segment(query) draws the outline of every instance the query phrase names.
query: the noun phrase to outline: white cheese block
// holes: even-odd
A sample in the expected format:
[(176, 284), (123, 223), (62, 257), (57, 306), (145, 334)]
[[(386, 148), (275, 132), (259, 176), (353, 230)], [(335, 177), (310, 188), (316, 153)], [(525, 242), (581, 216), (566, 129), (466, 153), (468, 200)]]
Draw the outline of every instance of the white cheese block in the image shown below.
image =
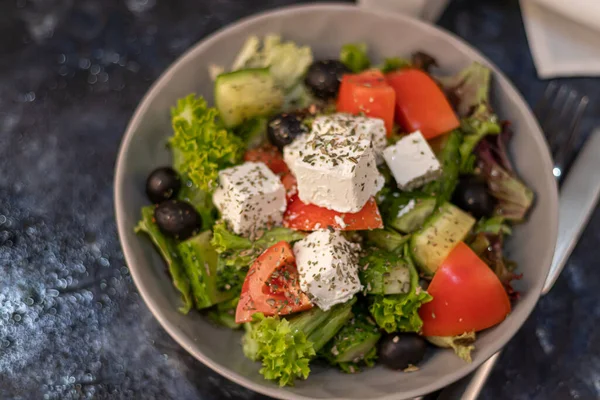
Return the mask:
[(337, 113), (335, 114), (317, 117), (313, 122), (311, 132), (319, 135), (328, 134), (334, 134), (346, 136), (356, 136), (371, 141), (373, 146), (378, 164), (383, 162), (382, 154), (387, 144), (387, 139), (385, 125), (382, 119), (351, 115), (346, 113)]
[(291, 168), (296, 177), (299, 197), (304, 202), (340, 212), (351, 213), (360, 211), (369, 199), (373, 196), (383, 187), (384, 179), (377, 169), (371, 142), (355, 136), (325, 135), (316, 135), (311, 133), (301, 145), (297, 151), (298, 157), (294, 159)]
[(313, 232), (303, 239), (295, 243), (293, 248), (300, 279), (300, 286), (315, 305), (324, 310), (328, 310), (334, 305), (346, 302), (362, 289), (358, 275), (358, 254), (360, 250), (360, 246), (345, 239), (339, 231), (320, 230)]
[(219, 186), (213, 196), (213, 202), (229, 226), (236, 234), (253, 237), (261, 230), (267, 227), (281, 225), (283, 214), (286, 208), (285, 188), (278, 177), (262, 162), (248, 162), (219, 172)]
[(394, 144), (386, 148), (382, 154), (393, 175), (399, 188), (403, 190), (412, 190), (438, 178), (441, 174), (442, 168), (434, 153), (419, 130), (404, 137)]

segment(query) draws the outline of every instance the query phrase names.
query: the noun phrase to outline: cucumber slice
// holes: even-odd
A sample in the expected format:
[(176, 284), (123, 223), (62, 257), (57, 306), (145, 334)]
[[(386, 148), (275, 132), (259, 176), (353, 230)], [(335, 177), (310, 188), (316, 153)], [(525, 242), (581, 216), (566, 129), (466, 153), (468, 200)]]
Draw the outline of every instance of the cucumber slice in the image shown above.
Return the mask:
[(276, 87), (275, 81), (267, 67), (258, 69), (246, 69), (219, 75), (215, 82), (215, 103), (223, 121), (227, 127), (234, 127), (249, 119), (272, 114), (282, 106), (284, 98), (282, 91)]
[(414, 259), (422, 272), (428, 275), (433, 275), (441, 264), (456, 245), (460, 242), (464, 240), (474, 225), (476, 221), (473, 217), (452, 204), (446, 202), (440, 206), (438, 210), (433, 214), (425, 224), (422, 229), (414, 234), (411, 240), (411, 247)]
[(411, 199), (404, 204), (396, 204), (388, 213), (389, 217), (388, 221), (388, 225), (403, 233), (410, 233), (422, 227), (428, 217), (434, 212), (436, 204), (436, 199), (432, 197), (428, 197), (426, 198), (421, 198)]
[(410, 291), (410, 265), (408, 261), (400, 258), (396, 254), (383, 251), (376, 251), (362, 258), (359, 263), (359, 278), (361, 282), (365, 287), (365, 293), (372, 295), (388, 295), (406, 293)]
[(205, 232), (181, 242), (176, 246), (182, 263), (190, 280), (191, 287), (197, 309), (203, 309), (231, 299), (238, 294), (233, 290), (222, 292), (217, 289), (216, 283), (218, 254), (211, 245), (210, 242), (212, 235), (212, 231), (205, 231)]

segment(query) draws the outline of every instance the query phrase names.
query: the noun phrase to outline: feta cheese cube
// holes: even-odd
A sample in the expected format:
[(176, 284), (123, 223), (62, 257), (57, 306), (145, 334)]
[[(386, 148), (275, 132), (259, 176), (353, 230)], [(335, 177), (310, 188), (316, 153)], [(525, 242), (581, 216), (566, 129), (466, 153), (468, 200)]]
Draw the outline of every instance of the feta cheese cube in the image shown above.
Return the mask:
[(283, 151), (283, 157), (286, 164), (294, 176), (296, 175), (295, 170), (295, 165), (296, 161), (300, 156), (303, 150), (306, 145), (307, 138), (311, 135), (305, 134), (296, 138), (290, 145), (284, 146)]
[(281, 224), (286, 205), (285, 189), (278, 177), (262, 162), (248, 162), (219, 172), (219, 186), (213, 196), (213, 202), (235, 234), (253, 237), (263, 228)]
[(336, 304), (344, 303), (349, 300), (362, 289), (358, 275), (358, 254), (360, 250), (360, 246), (345, 239), (339, 231), (320, 230), (313, 232), (303, 239), (295, 243), (293, 248), (300, 279), (300, 286), (314, 304), (326, 311)]
[(385, 125), (382, 119), (351, 115), (346, 113), (337, 113), (330, 115), (317, 117), (313, 122), (311, 132), (321, 135), (327, 134), (349, 136), (356, 136), (371, 141), (373, 146), (378, 164), (383, 162), (382, 154), (387, 144), (387, 139)]
[(394, 144), (386, 148), (382, 154), (393, 175), (399, 188), (403, 190), (412, 190), (438, 178), (441, 174), (442, 170), (440, 163), (419, 130), (404, 137)]
[(340, 212), (352, 213), (360, 211), (369, 199), (373, 196), (383, 187), (384, 179), (377, 169), (371, 142), (356, 136), (324, 135), (316, 135), (312, 132), (298, 149), (298, 157), (293, 160), (292, 170), (296, 177), (299, 197), (303, 202), (313, 204)]

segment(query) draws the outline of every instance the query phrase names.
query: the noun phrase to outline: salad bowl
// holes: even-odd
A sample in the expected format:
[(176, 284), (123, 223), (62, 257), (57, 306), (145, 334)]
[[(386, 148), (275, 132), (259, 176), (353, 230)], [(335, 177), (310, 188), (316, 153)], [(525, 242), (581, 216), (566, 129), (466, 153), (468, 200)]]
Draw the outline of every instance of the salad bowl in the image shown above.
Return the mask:
[[(557, 188), (552, 173), (552, 163), (544, 137), (530, 109), (502, 72), (477, 52), (459, 39), (441, 29), (401, 15), (390, 15), (346, 5), (322, 4), (280, 9), (248, 18), (215, 33), (193, 47), (177, 60), (154, 84), (142, 100), (130, 122), (122, 142), (116, 166), (115, 189), (115, 204), (119, 235), (125, 256), (138, 290), (153, 314), (173, 338), (192, 355), (209, 367), (238, 384), (272, 397), (291, 399), (409, 399), (437, 390), (462, 378), (503, 347), (518, 330), (534, 308), (551, 264), (557, 233)], [(240, 343), (241, 333), (216, 326), (195, 312), (184, 315), (178, 311), (181, 299), (164, 270), (164, 262), (148, 240), (134, 233), (141, 207), (147, 204), (143, 183), (148, 173), (157, 166), (170, 164), (171, 157), (165, 143), (170, 134), (170, 108), (180, 98), (192, 93), (204, 96), (211, 105), (213, 98), (213, 84), (209, 72), (209, 65), (230, 65), (247, 38), (252, 35), (263, 36), (271, 32), (300, 44), (310, 46), (316, 59), (335, 58), (343, 44), (354, 42), (367, 42), (371, 58), (378, 61), (389, 55), (406, 55), (421, 50), (435, 57), (442, 71), (451, 74), (476, 61), (493, 70), (491, 101), (497, 114), (510, 122), (515, 133), (510, 145), (510, 152), (519, 175), (535, 193), (536, 201), (525, 223), (516, 227), (507, 245), (507, 255), (517, 263), (523, 277), (514, 286), (522, 294), (505, 321), (479, 335), (471, 363), (467, 363), (446, 350), (430, 351), (418, 371), (410, 373), (388, 370), (380, 366), (368, 369), (357, 375), (344, 374), (331, 368), (313, 367), (309, 380), (297, 382), (295, 386), (283, 388), (265, 380), (259, 373), (260, 365), (244, 357)]]

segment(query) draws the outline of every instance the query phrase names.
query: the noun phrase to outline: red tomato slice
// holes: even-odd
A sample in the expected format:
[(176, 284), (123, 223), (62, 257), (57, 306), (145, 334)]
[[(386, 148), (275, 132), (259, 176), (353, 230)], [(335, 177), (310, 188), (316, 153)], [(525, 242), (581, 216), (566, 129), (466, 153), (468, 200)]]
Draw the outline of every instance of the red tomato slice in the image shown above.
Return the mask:
[(243, 284), (239, 302), (236, 311), (236, 324), (250, 321), (254, 313), (260, 312), (267, 316), (278, 315), (285, 315), (309, 309), (313, 306), (306, 295), (300, 290), (299, 279), (294, 256), (291, 246), (286, 241), (281, 241), (270, 247), (258, 257), (250, 268)]
[(297, 193), (297, 181), (295, 177), (290, 173), (286, 173), (288, 174), (284, 174), (281, 178), (282, 184), (284, 185), (288, 199), (290, 198)]
[(384, 75), (378, 70), (369, 70), (359, 74), (349, 74), (343, 76), (338, 95), (337, 106), (337, 111), (355, 114), (363, 113), (370, 117), (383, 119), (386, 127), (387, 134), (391, 135), (394, 121), (395, 91), (387, 84)]
[(269, 145), (249, 150), (244, 154), (244, 161), (263, 162), (274, 173), (281, 176), (290, 172), (281, 154), (276, 147)]
[(428, 336), (452, 336), (472, 331), (480, 331), (502, 322), (511, 311), (510, 301), (502, 284), (494, 272), (462, 241), (452, 251), (436, 272), (428, 288), (433, 300), (422, 305), (418, 311), (423, 321), (423, 335)]
[(320, 229), (325, 229), (329, 226), (337, 230), (366, 230), (383, 228), (383, 224), (381, 216), (374, 198), (371, 198), (359, 212), (355, 213), (341, 213), (311, 204), (306, 204), (299, 199), (298, 195), (294, 195), (289, 199), (283, 222), (286, 227), (297, 230), (310, 231)]
[(425, 72), (415, 69), (405, 69), (385, 75), (388, 82), (395, 92), (396, 110), (395, 114), (396, 120), (408, 133), (420, 130), (424, 137), (428, 139), (435, 137), (458, 127), (460, 123), (445, 95), (432, 78)]

